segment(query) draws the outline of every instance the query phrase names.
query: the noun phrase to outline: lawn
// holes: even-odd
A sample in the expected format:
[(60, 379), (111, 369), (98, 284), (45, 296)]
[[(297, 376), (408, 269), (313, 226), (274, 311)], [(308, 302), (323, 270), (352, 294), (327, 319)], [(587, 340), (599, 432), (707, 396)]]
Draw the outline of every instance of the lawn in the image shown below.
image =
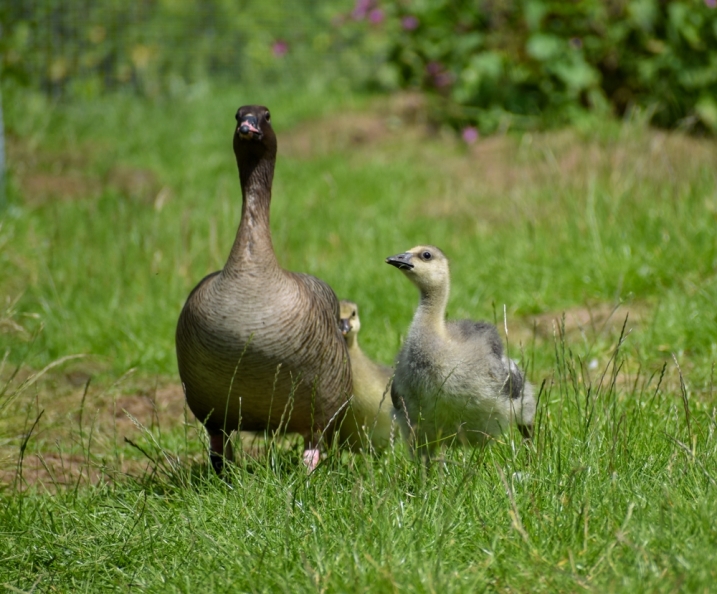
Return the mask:
[[(384, 591), (421, 592), (522, 591), (710, 591), (717, 577), (717, 423), (714, 369), (717, 353), (717, 146), (714, 141), (651, 129), (640, 120), (588, 122), (565, 131), (507, 132), (469, 144), (428, 122), (426, 108), (417, 96), (377, 97), (274, 89), (262, 93), (197, 85), (181, 96), (150, 102), (122, 95), (58, 105), (26, 92), (4, 93), (11, 186), (0, 219), (0, 582), (10, 591)], [(400, 444), (380, 458), (330, 450), (317, 470), (307, 478), (295, 441), (244, 436), (229, 489), (207, 467), (204, 432), (184, 406), (174, 355), (174, 327), (183, 301), (198, 279), (223, 265), (238, 225), (241, 197), (231, 145), (235, 108), (250, 101), (268, 104), (280, 143), (271, 219), (274, 246), (284, 268), (315, 274), (361, 307), (363, 349), (379, 362), (392, 363), (417, 303), (416, 289), (383, 259), (420, 243), (438, 244), (451, 259), (452, 283), (449, 317), (495, 320), (512, 356), (521, 361), (540, 396), (536, 438), (527, 445), (511, 434), (484, 450), (456, 450), (428, 469), (410, 459)]]

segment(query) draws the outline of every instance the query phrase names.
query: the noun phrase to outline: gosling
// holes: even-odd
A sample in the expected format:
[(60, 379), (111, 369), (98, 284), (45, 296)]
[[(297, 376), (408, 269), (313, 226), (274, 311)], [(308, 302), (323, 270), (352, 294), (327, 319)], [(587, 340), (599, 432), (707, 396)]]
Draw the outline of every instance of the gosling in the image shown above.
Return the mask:
[(514, 421), (524, 438), (531, 438), (536, 407), (533, 389), (516, 364), (503, 353), (503, 346), (496, 327), (488, 322), (467, 320), (445, 321), (445, 313), (449, 295), (450, 276), (448, 259), (437, 246), (416, 246), (404, 253), (386, 258), (386, 262), (398, 268), (420, 290), (420, 301), (403, 346), (397, 358), (390, 396), (398, 418), (414, 448), (424, 446), (423, 455), (430, 456), (441, 441), (484, 446), (491, 438), (503, 434)]
[(343, 299), (340, 303), (340, 326), (347, 344), (353, 377), (353, 397), (348, 411), (340, 427), (340, 439), (343, 445), (354, 451), (364, 450), (369, 443), (374, 451), (379, 452), (390, 445), (392, 438), (393, 417), (389, 393), (389, 387), (393, 373), (390, 367), (380, 365), (371, 360), (361, 349), (358, 342), (358, 334), (361, 326), (356, 303)]

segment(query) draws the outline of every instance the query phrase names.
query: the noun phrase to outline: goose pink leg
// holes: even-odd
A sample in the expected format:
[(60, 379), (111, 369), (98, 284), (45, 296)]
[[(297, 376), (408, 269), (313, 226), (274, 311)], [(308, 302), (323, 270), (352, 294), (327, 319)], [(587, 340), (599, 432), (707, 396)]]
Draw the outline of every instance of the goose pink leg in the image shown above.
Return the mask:
[(306, 448), (303, 453), (303, 462), (307, 469), (308, 473), (310, 473), (318, 466), (320, 459), (320, 452), (318, 448)]

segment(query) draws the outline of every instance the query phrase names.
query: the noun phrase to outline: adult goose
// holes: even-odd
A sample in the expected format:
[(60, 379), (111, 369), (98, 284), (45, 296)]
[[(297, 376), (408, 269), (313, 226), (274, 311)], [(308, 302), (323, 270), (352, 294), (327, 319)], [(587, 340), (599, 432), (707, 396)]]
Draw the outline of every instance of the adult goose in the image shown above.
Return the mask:
[(267, 107), (250, 105), (237, 110), (233, 143), (243, 198), (241, 219), (235, 240), (224, 268), (205, 277), (191, 292), (179, 317), (176, 333), (176, 347), (179, 371), (189, 408), (204, 425), (209, 435), (211, 464), (218, 473), (222, 472), (225, 460), (233, 457), (228, 436), (232, 430), (297, 432), (305, 439), (304, 461), (311, 470), (319, 461), (318, 445), (322, 434), (331, 435), (351, 395), (352, 379), (347, 349), (339, 327), (339, 303), (332, 289), (324, 282), (312, 276), (286, 271), (280, 266), (272, 245), (269, 213), (277, 144)]
[(361, 327), (357, 303), (343, 299), (340, 303), (341, 319), (341, 328), (347, 344), (353, 374), (353, 395), (349, 410), (340, 426), (340, 441), (353, 450), (367, 449), (368, 442), (374, 451), (381, 451), (389, 445), (392, 437), (393, 419), (389, 388), (393, 372), (391, 368), (374, 362), (365, 354), (359, 345), (358, 336)]
[(430, 455), (441, 440), (479, 445), (507, 430), (514, 421), (525, 438), (531, 436), (536, 407), (533, 390), (516, 364), (504, 354), (501, 340), (495, 326), (487, 322), (466, 320), (446, 321), (445, 314), (450, 288), (450, 276), (448, 260), (441, 250), (434, 246), (416, 246), (406, 252), (387, 258), (385, 262), (398, 268), (420, 291), (420, 301), (403, 346), (398, 356), (391, 391), (392, 402), (397, 411), (397, 417), (408, 429), (415, 446), (425, 446), (424, 455)]

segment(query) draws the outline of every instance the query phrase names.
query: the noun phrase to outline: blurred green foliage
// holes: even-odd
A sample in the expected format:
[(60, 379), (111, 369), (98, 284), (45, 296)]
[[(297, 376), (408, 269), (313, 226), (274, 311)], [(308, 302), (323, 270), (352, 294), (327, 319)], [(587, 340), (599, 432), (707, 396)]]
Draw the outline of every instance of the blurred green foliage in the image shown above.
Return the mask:
[(717, 0), (389, 0), (385, 3), (388, 25), (393, 32), (389, 61), (397, 68), (401, 86), (424, 89), (440, 102), (439, 117), (457, 127), (476, 124), (485, 131), (507, 126), (542, 126), (571, 122), (588, 112), (624, 114), (636, 108), (643, 111), (651, 122), (660, 126), (717, 130)]
[(246, 86), (284, 83), (294, 88), (316, 81), (342, 88), (411, 88), (425, 91), (436, 103), (431, 116), (458, 129), (474, 126), (485, 132), (511, 127), (536, 128), (575, 122), (586, 115), (641, 113), (656, 126), (717, 131), (717, 0), (324, 0), (284, 0), (272, 3), (255, 0), (5, 0), (0, 7), (0, 67), (4, 78), (13, 77), (54, 97), (94, 97), (107, 90), (128, 88), (149, 97), (186, 92), (190, 84), (211, 79)]
[(127, 2), (120, 0), (4, 0), (0, 9), (0, 58), (4, 77), (14, 77), (55, 97), (92, 97), (107, 90), (128, 88), (150, 97), (185, 91), (188, 84), (212, 79), (247, 85), (311, 79), (316, 73), (341, 85), (372, 79), (375, 68), (366, 57), (379, 55), (370, 49), (372, 38), (342, 25), (349, 18), (353, 0), (333, 0), (319, 3), (309, 0), (266, 2), (258, 0), (146, 0)]

